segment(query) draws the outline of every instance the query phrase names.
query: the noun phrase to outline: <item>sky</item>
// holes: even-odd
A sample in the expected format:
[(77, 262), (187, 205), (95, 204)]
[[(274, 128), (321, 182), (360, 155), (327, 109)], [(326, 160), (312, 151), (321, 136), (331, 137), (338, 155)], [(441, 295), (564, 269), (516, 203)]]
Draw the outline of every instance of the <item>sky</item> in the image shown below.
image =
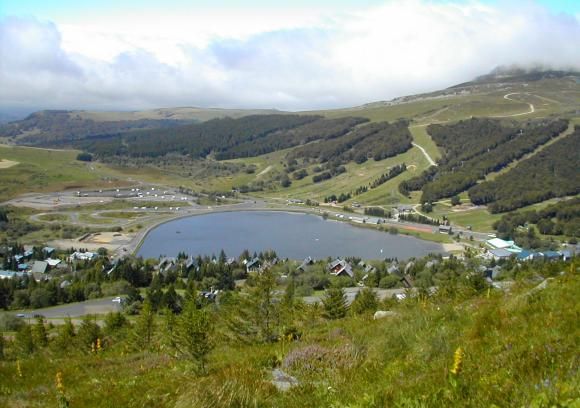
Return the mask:
[(470, 80), (502, 65), (580, 70), (580, 0), (297, 0), (282, 2), (269, 1), (199, 0), (122, 0), (0, 0), (0, 110), (19, 109), (67, 109), (132, 110), (180, 106), (235, 108), (273, 108), (292, 111), (347, 107), (417, 93), (432, 91)]

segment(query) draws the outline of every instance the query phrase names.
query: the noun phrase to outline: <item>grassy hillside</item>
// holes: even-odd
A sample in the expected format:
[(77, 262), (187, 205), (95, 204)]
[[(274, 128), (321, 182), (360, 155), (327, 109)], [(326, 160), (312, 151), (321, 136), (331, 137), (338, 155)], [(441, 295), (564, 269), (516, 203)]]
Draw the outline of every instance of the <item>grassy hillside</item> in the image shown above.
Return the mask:
[[(506, 293), (496, 290), (477, 290), (460, 280), (431, 297), (422, 296), (401, 302), (386, 301), (381, 307), (393, 310), (394, 316), (375, 321), (368, 313), (330, 321), (322, 317), (321, 308), (296, 305), (294, 313), (300, 335), (284, 337), (272, 342), (247, 343), (219, 340), (224, 311), (214, 311), (217, 320), (216, 347), (209, 355), (205, 373), (197, 372), (194, 364), (174, 355), (166, 337), (164, 320), (156, 317), (152, 348), (135, 351), (130, 334), (139, 327), (110, 329), (94, 351), (82, 344), (81, 332), (63, 349), (56, 340), (27, 357), (20, 355), (11, 342), (5, 346), (4, 361), (0, 361), (0, 405), (7, 407), (32, 406), (55, 406), (66, 401), (72, 407), (154, 406), (159, 407), (440, 407), (458, 406), (483, 407), (499, 406), (576, 407), (580, 402), (580, 382), (578, 352), (578, 297), (580, 293), (580, 279), (576, 265), (548, 264), (522, 268), (519, 280)], [(294, 377), (298, 384), (287, 391), (279, 391), (271, 382), (274, 367)], [(541, 280), (528, 280), (538, 274), (555, 277), (537, 286)]]
[(72, 151), (53, 150), (6, 146), (0, 145), (0, 159), (13, 161), (19, 163), (7, 168), (0, 168), (0, 194), (4, 200), (23, 193), (35, 191), (37, 192), (61, 190), (67, 188), (79, 188), (93, 185), (102, 181), (91, 168), (91, 164), (75, 160), (78, 152)]

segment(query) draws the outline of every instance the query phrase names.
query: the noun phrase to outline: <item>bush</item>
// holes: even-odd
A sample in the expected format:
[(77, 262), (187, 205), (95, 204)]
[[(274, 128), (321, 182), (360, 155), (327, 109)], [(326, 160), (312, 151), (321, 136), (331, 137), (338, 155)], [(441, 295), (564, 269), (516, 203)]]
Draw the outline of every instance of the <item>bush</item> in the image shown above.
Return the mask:
[(89, 153), (83, 152), (84, 153), (79, 153), (76, 158), (76, 160), (81, 161), (90, 162), (93, 160), (93, 156)]
[(122, 313), (118, 312), (109, 312), (105, 317), (104, 324), (105, 322), (105, 331), (108, 333), (113, 333), (119, 330), (128, 325), (128, 321), (126, 317)]
[(17, 317), (13, 314), (7, 313), (2, 313), (0, 316), (0, 331), (16, 331), (20, 329), (25, 323), (22, 319)]
[(382, 278), (381, 279), (379, 283), (379, 287), (383, 289), (389, 289), (398, 286), (400, 279), (398, 276), (394, 275), (387, 275)]
[(42, 288), (36, 288), (31, 292), (30, 297), (30, 306), (33, 308), (43, 308), (51, 305), (51, 296), (50, 292), (46, 289)]
[(350, 309), (353, 314), (373, 313), (377, 310), (378, 306), (378, 297), (374, 290), (370, 288), (364, 288), (357, 293), (353, 302)]

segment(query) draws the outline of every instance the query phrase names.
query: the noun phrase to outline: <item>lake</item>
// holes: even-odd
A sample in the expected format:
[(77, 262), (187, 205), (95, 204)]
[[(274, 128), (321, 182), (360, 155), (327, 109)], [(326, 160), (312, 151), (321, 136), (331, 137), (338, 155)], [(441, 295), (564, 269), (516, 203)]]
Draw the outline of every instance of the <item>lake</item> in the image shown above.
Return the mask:
[(300, 260), (310, 256), (316, 259), (351, 256), (370, 259), (421, 257), (430, 253), (444, 253), (443, 247), (439, 244), (402, 235), (393, 235), (375, 230), (357, 227), (344, 222), (325, 220), (320, 216), (309, 214), (274, 211), (239, 211), (206, 214), (178, 219), (162, 224), (150, 231), (138, 251), (138, 255), (148, 258), (156, 258), (161, 255), (175, 256), (182, 251), (191, 256), (218, 254), (223, 249), (227, 255), (237, 257), (247, 248), (251, 253), (274, 249), (279, 257)]

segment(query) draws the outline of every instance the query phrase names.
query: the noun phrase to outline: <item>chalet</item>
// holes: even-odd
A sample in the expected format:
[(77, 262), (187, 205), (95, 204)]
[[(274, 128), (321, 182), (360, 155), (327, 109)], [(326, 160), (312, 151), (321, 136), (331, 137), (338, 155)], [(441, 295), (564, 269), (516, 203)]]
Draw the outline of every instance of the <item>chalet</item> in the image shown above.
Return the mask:
[(397, 262), (393, 261), (387, 268), (387, 272), (390, 274), (400, 273), (399, 272), (400, 270)]
[(42, 251), (47, 255), (45, 256), (50, 256), (54, 253), (55, 249), (56, 248), (48, 247), (44, 247)]
[(249, 272), (255, 271), (259, 271), (262, 265), (262, 261), (257, 257), (251, 260), (246, 263), (246, 271)]
[(53, 268), (60, 264), (62, 262), (60, 259), (56, 259), (48, 258), (45, 260), (50, 268)]
[(199, 266), (196, 258), (189, 256), (186, 261), (185, 264), (185, 268), (187, 272), (190, 272), (192, 269), (197, 271), (198, 269), (199, 271)]
[[(358, 264), (359, 267), (363, 268), (365, 273), (367, 274), (370, 273), (374, 273), (376, 272), (376, 268), (372, 265), (364, 262), (364, 261), (361, 260)], [(364, 277), (363, 279), (365, 279)]]
[(170, 271), (176, 267), (177, 263), (177, 259), (173, 257), (163, 257), (165, 258), (161, 258), (159, 262), (158, 267), (160, 273), (164, 274)]
[(348, 276), (353, 279), (354, 275), (351, 265), (344, 260), (338, 258), (326, 266), (331, 275), (338, 276)]
[(314, 264), (314, 261), (312, 257), (310, 256), (308, 256), (308, 257), (304, 259), (302, 263), (297, 267), (297, 271), (300, 271), (305, 272), (308, 268), (310, 266)]
[(489, 250), (489, 254), (493, 259), (498, 260), (507, 259), (515, 255), (514, 253), (504, 248), (500, 248), (496, 249), (493, 249)]
[(44, 261), (34, 261), (31, 270), (32, 273), (35, 274), (39, 273), (42, 274), (46, 273), (48, 269), (48, 262)]
[(230, 266), (234, 264), (235, 264), (236, 260), (236, 258), (232, 257), (231, 257), (227, 259), (225, 263), (226, 265)]

